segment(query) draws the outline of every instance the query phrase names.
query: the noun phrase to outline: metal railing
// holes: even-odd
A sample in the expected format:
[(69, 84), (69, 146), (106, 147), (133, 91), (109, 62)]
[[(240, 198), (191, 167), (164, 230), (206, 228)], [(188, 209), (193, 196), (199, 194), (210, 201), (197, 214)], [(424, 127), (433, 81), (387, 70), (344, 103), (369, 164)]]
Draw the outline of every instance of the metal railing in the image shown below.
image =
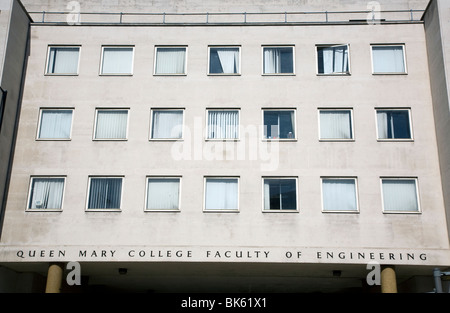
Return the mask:
[(328, 11), (306, 12), (263, 12), (217, 13), (138, 13), (116, 12), (44, 12), (28, 12), (35, 23), (80, 25), (87, 24), (143, 24), (168, 25), (191, 24), (218, 25), (227, 24), (319, 24), (342, 23), (400, 23), (417, 22), (421, 21), (424, 10), (414, 10), (409, 10), (373, 11), (368, 10), (358, 11)]

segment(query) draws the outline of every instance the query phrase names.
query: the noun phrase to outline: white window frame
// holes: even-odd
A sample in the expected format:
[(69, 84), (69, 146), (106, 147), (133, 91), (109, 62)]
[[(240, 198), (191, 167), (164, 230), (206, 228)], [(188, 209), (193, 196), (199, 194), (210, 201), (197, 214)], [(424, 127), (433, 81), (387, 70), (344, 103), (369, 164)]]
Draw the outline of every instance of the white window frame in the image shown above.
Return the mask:
[[(261, 186), (262, 194), (262, 212), (265, 213), (285, 214), (286, 213), (298, 213), (300, 212), (299, 203), (299, 192), (298, 177), (296, 176), (267, 176), (263, 176), (261, 182), (262, 182)], [(296, 200), (296, 209), (294, 210), (281, 210), (283, 209), (277, 210), (265, 210), (265, 196), (264, 191), (265, 193), (264, 183), (266, 179), (271, 180), (295, 180)]]
[[(185, 131), (185, 108), (162, 108), (154, 107), (156, 108), (151, 108), (150, 117), (149, 141), (183, 141), (184, 139)], [(152, 137), (153, 131), (153, 124), (154, 112), (157, 111), (182, 111), (182, 133), (181, 138), (154, 138)]]
[[(30, 177), (29, 187), (27, 201), (26, 208), (26, 212), (63, 212), (65, 194), (66, 182), (66, 176), (42, 176), (36, 175)], [(61, 208), (50, 209), (40, 208), (30, 208), (30, 204), (34, 179), (63, 179), (63, 188), (61, 200)]]
[[(330, 108), (320, 107), (322, 108), (318, 108), (318, 121), (319, 129), (318, 127), (319, 137), (319, 141), (322, 142), (354, 142), (355, 140), (354, 118), (353, 112), (353, 108), (344, 107), (342, 108), (332, 107), (334, 108)], [(351, 134), (352, 138), (348, 139), (342, 138), (344, 139), (338, 138), (322, 138), (321, 131), (321, 115), (320, 115), (322, 111), (349, 111), (350, 113), (351, 125)]]
[[(49, 45), (47, 51), (47, 58), (45, 66), (45, 70), (44, 72), (46, 76), (78, 76), (79, 74), (81, 55), (81, 45)], [(50, 61), (50, 52), (52, 48), (57, 48), (55, 49), (62, 48), (60, 49), (69, 48), (78, 48), (78, 54), (77, 69), (76, 73), (50, 73), (48, 70), (49, 65)]]
[[(133, 45), (102, 45), (101, 50), (101, 58), (99, 72), (99, 76), (133, 76), (134, 74), (134, 66), (135, 50), (135, 46)], [(132, 50), (132, 54), (131, 69), (130, 73), (103, 73), (104, 52), (105, 47), (106, 48), (119, 48), (117, 49), (124, 48), (131, 48)]]
[[(182, 185), (182, 176), (157, 176), (151, 175), (153, 176), (147, 176), (145, 182), (145, 197), (144, 208), (144, 212), (174, 212), (181, 212), (181, 205)], [(179, 183), (178, 202), (178, 209), (153, 209), (147, 208), (148, 192), (148, 187), (149, 181), (152, 179), (178, 179)]]
[[(203, 212), (206, 213), (239, 213), (240, 211), (240, 177), (238, 176), (204, 176), (203, 199)], [(237, 209), (206, 209), (206, 195), (207, 197), (206, 188), (206, 184), (208, 179), (212, 179), (212, 180), (216, 179), (218, 180), (222, 179), (237, 180)]]
[[(350, 44), (318, 44), (317, 43), (315, 53), (316, 51), (316, 75), (319, 76), (351, 76), (351, 65), (350, 48)], [(319, 53), (319, 48), (326, 48), (339, 47), (342, 46), (347, 46), (348, 66), (349, 69), (348, 72), (326, 73), (319, 73), (319, 57), (318, 59)]]
[[(155, 46), (153, 70), (153, 75), (156, 76), (187, 76), (188, 62), (188, 46), (186, 45), (178, 45), (180, 46), (174, 45), (167, 45), (169, 46), (161, 45), (157, 45), (159, 46)], [(184, 48), (185, 50), (185, 58), (184, 69), (184, 73), (156, 73), (157, 67), (158, 48), (162, 48), (164, 49), (169, 48), (179, 48), (177, 49)]]
[[(130, 108), (96, 108), (95, 110), (94, 125), (93, 137), (93, 141), (127, 141), (128, 139), (129, 124), (130, 114)], [(99, 110), (100, 111), (127, 111), (127, 117), (126, 134), (125, 138), (96, 138), (98, 116), (98, 114)]]
[[(297, 119), (297, 109), (295, 108), (276, 108), (270, 107), (272, 108), (262, 108), (262, 113), (261, 111), (262, 117), (262, 127), (263, 127), (262, 131), (263, 141), (285, 141), (287, 142), (292, 141), (296, 141), (298, 140)], [(294, 137), (292, 138), (264, 138), (264, 126), (265, 128), (264, 119), (264, 112), (266, 112), (267, 111), (293, 111), (294, 115), (294, 123), (293, 127), (294, 133)]]
[[(36, 136), (36, 140), (39, 141), (71, 141), (72, 139), (73, 124), (75, 108), (71, 107), (66, 108), (58, 107), (53, 108), (49, 107), (42, 107), (44, 108), (40, 108), (39, 114), (37, 131)], [(42, 116), (44, 111), (58, 111), (56, 110), (67, 111), (72, 111), (71, 117), (72, 116), (71, 124), (69, 138), (41, 138), (39, 137), (41, 128), (42, 120)]]
[[(376, 133), (376, 137), (378, 142), (413, 142), (414, 140), (413, 126), (412, 119), (412, 115), (411, 108), (409, 107), (402, 108), (400, 107), (376, 107), (375, 110), (375, 119)], [(408, 111), (409, 121), (410, 138), (379, 138), (378, 116), (378, 111)]]
[[(262, 69), (262, 75), (265, 76), (295, 76), (296, 74), (296, 52), (295, 45), (293, 44), (288, 44), (284, 45), (262, 45), (262, 65), (261, 63)], [(293, 72), (291, 73), (265, 73), (264, 70), (265, 69), (264, 62), (265, 64), (264, 52), (265, 48), (292, 48), (292, 62)]]
[[(205, 118), (206, 123), (205, 136), (205, 141), (240, 141), (241, 131), (241, 109), (239, 108), (226, 108), (220, 107), (222, 108), (207, 108), (206, 111), (206, 120)], [(208, 130), (209, 112), (211, 111), (237, 111), (238, 113), (238, 134), (237, 138), (208, 138)]]
[[(418, 177), (401, 177), (383, 176), (385, 177), (380, 177), (381, 199), (382, 210), (383, 214), (422, 214), (421, 202), (420, 199), (419, 186)], [(399, 180), (414, 181), (415, 183), (415, 188), (416, 194), (418, 211), (386, 211), (384, 205), (383, 180)]]
[[(93, 175), (88, 177), (88, 181), (87, 196), (85, 206), (85, 211), (88, 212), (121, 212), (122, 210), (123, 205), (124, 183), (125, 177), (123, 176), (97, 176)], [(91, 180), (94, 179), (121, 179), (122, 183), (121, 186), (120, 203), (120, 207), (118, 208), (89, 208), (90, 189), (91, 185)]]
[[(407, 75), (408, 73), (407, 61), (406, 56), (406, 46), (404, 43), (400, 43), (394, 44), (396, 43), (391, 43), (389, 44), (370, 44), (371, 63), (372, 75)], [(374, 62), (373, 47), (402, 47), (403, 53), (403, 59), (405, 71), (403, 72), (375, 72), (374, 69)]]
[[(359, 214), (360, 212), (358, 185), (358, 181), (357, 177), (351, 176), (348, 177), (342, 176), (335, 177), (331, 176), (324, 176), (320, 178), (321, 198), (321, 209), (322, 213), (332, 213), (353, 214)], [(352, 211), (353, 210), (325, 210), (324, 207), (324, 199), (323, 182), (326, 180), (354, 180), (355, 184), (355, 192), (356, 206), (356, 210)]]
[[(211, 45), (209, 46), (208, 47), (208, 58), (207, 71), (207, 75), (212, 76), (240, 76), (241, 74), (241, 59), (242, 61), (241, 54), (241, 46), (239, 45)], [(238, 66), (237, 73), (210, 73), (210, 67), (211, 57), (210, 59), (211, 52), (211, 48), (219, 48), (217, 49), (224, 48), (229, 48), (229, 49), (233, 48), (238, 49), (239, 58), (239, 62)]]

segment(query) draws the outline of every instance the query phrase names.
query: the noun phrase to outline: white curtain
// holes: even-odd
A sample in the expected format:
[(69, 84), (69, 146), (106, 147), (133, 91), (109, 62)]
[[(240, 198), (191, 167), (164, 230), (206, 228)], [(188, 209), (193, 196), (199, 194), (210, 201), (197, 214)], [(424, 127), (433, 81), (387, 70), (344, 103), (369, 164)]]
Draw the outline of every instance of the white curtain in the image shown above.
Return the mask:
[(90, 184), (90, 188), (88, 206), (89, 209), (119, 209), (120, 207), (121, 197), (122, 179), (118, 178), (92, 178)]
[(62, 209), (62, 203), (64, 183), (64, 178), (34, 178), (33, 180), (30, 199), (29, 208), (32, 209)]
[(133, 48), (121, 48), (112, 47), (108, 48), (103, 48), (103, 55), (102, 74), (132, 74), (133, 54)]
[(128, 112), (125, 110), (110, 110), (112, 111), (104, 110), (106, 111), (101, 110), (97, 112), (96, 139), (126, 139), (127, 133), (127, 120)]
[(239, 66), (239, 50), (237, 49), (224, 48), (220, 48), (216, 50), (222, 67), (223, 73), (228, 74), (233, 74), (237, 73)]
[(323, 56), (323, 74), (342, 73), (346, 73), (349, 71), (348, 56), (348, 51), (347, 46), (337, 46), (335, 47), (326, 47), (321, 49)]
[(208, 120), (207, 139), (237, 139), (239, 136), (239, 112), (235, 110), (233, 111), (219, 111), (208, 111)]
[(157, 48), (156, 65), (156, 69), (155, 74), (185, 74), (185, 68), (186, 48)]
[(79, 48), (58, 48), (50, 48), (50, 52), (49, 59), (48, 68), (47, 72), (54, 74), (77, 74), (78, 70)]
[[(385, 139), (389, 138), (388, 133), (388, 128), (392, 129), (393, 130), (394, 128), (392, 122), (393, 124), (393, 120), (391, 117), (388, 121), (388, 112), (377, 112), (378, 133), (378, 138), (381, 139)], [(387, 124), (390, 123), (391, 125)]]
[(206, 179), (206, 193), (205, 210), (238, 210), (238, 183), (237, 179)]
[(39, 139), (69, 139), (70, 137), (72, 118), (72, 110), (43, 110), (41, 117), (41, 123), (39, 133)]
[(320, 133), (321, 139), (352, 139), (351, 119), (351, 115), (349, 111), (320, 111)]
[(182, 138), (183, 116), (183, 111), (177, 110), (163, 110), (159, 111), (153, 111), (152, 132), (152, 139), (167, 139)]
[(281, 73), (281, 50), (277, 48), (264, 48), (264, 73), (267, 74)]
[(322, 187), (323, 197), (323, 211), (357, 211), (356, 191), (355, 182), (353, 179), (327, 179), (323, 181)]
[(148, 179), (147, 209), (152, 209), (157, 210), (162, 209), (175, 210), (179, 208), (179, 179), (156, 178)]
[(415, 180), (383, 180), (382, 183), (383, 188), (384, 210), (387, 211), (400, 211), (417, 212), (419, 209), (418, 205), (418, 201), (416, 189), (416, 184)]
[(374, 73), (405, 73), (405, 67), (403, 46), (372, 46), (373, 60), (373, 67)]

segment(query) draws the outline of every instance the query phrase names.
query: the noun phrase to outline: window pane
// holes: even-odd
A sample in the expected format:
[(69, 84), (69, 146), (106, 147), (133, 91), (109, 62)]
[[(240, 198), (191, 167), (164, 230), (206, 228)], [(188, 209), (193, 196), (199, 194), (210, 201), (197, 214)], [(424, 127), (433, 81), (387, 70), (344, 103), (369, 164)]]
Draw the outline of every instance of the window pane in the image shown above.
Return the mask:
[(229, 111), (221, 110), (219, 111), (208, 111), (208, 130), (207, 139), (239, 139), (239, 111), (235, 110)]
[(152, 130), (152, 139), (173, 139), (182, 138), (183, 116), (183, 111), (179, 110), (162, 110), (160, 111), (153, 111)]
[(323, 203), (323, 211), (357, 211), (356, 191), (355, 180), (353, 179), (327, 179), (322, 181)]
[(79, 47), (51, 47), (49, 53), (49, 57), (48, 64), (47, 73), (54, 74), (77, 74), (78, 70), (79, 51)]
[(114, 47), (103, 48), (103, 55), (102, 74), (132, 74), (133, 54), (133, 47), (124, 47), (122, 48)]
[(206, 196), (205, 203), (205, 210), (238, 210), (238, 179), (206, 179), (206, 188), (205, 192)]
[(32, 181), (29, 206), (27, 207), (30, 209), (62, 209), (62, 203), (64, 184), (64, 178), (34, 178)]
[(352, 132), (351, 111), (331, 110), (329, 111), (320, 111), (320, 139), (352, 139)]
[(175, 210), (179, 209), (179, 184), (180, 180), (177, 178), (152, 178), (148, 180), (147, 204), (146, 208), (156, 210)]
[(319, 74), (331, 74), (338, 73), (336, 74), (345, 73), (349, 73), (348, 50), (347, 44), (342, 46), (324, 47), (318, 47), (318, 70)]
[(293, 67), (293, 48), (291, 47), (279, 48), (281, 47), (276, 47), (272, 48), (264, 48), (264, 74), (275, 74), (292, 73), (294, 72)]
[(156, 59), (156, 65), (155, 74), (185, 74), (185, 68), (186, 48), (157, 48)]
[(127, 122), (128, 110), (112, 110), (110, 111), (106, 110), (102, 110), (97, 112), (97, 121), (95, 139), (126, 139), (127, 129)]
[(382, 181), (383, 192), (384, 206), (384, 211), (402, 211), (415, 212), (419, 211), (418, 199), (416, 189), (416, 180), (388, 180), (386, 179)]
[(70, 139), (71, 128), (72, 118), (72, 110), (43, 110), (41, 114), (41, 122), (39, 132), (39, 139)]
[(409, 110), (393, 110), (391, 111), (377, 111), (378, 135), (378, 139), (411, 139), (411, 131), (409, 117)]
[(209, 72), (212, 74), (234, 74), (238, 73), (239, 69), (239, 48), (210, 48), (210, 67)]
[(264, 210), (297, 210), (296, 187), (296, 179), (264, 179)]
[(121, 178), (92, 178), (90, 182), (90, 188), (88, 205), (88, 209), (120, 209), (121, 196), (122, 180)]
[(264, 133), (266, 139), (290, 139), (295, 138), (295, 134), (294, 127), (295, 123), (294, 118), (295, 116), (294, 111), (274, 111), (268, 110), (264, 112)]
[(404, 57), (403, 46), (372, 46), (373, 60), (373, 69), (374, 73), (405, 73), (405, 62)]

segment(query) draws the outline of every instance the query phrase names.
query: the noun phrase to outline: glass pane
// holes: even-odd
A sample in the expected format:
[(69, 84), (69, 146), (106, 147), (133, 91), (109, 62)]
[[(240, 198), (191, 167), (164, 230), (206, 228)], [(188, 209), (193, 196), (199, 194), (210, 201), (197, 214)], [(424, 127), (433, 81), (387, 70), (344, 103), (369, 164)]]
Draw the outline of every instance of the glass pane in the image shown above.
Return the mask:
[(320, 111), (320, 139), (352, 139), (352, 134), (351, 111), (346, 111), (335, 110), (331, 111)]
[(205, 194), (206, 192), (205, 207), (206, 210), (238, 210), (238, 179), (206, 179), (206, 187)]
[(377, 111), (378, 135), (378, 139), (411, 139), (411, 131), (409, 117), (409, 110), (393, 110), (391, 111)]
[(294, 124), (294, 116), (295, 116), (293, 111), (272, 111), (268, 110), (264, 112), (264, 134), (266, 139), (290, 139), (295, 138)]
[(103, 55), (102, 74), (132, 74), (133, 56), (133, 48), (128, 48), (126, 47), (122, 48), (111, 47), (103, 49)]
[(176, 178), (153, 178), (148, 180), (147, 209), (162, 210), (177, 210), (179, 205), (179, 184), (180, 180)]
[(239, 67), (239, 48), (210, 48), (210, 65), (209, 72), (212, 74), (234, 74), (238, 73)]
[(229, 111), (222, 110), (218, 111), (208, 111), (208, 139), (235, 139), (239, 138), (239, 111), (235, 110)]
[(348, 51), (347, 44), (342, 46), (324, 47), (317, 47), (318, 57), (318, 74), (340, 74), (349, 72)]
[(416, 186), (416, 180), (383, 180), (382, 183), (383, 189), (384, 211), (402, 211), (415, 212), (419, 211), (418, 199), (417, 195)]
[(126, 139), (127, 135), (127, 128), (128, 110), (112, 110), (110, 111), (106, 110), (102, 110), (97, 112), (97, 121), (95, 139)]
[(41, 122), (39, 130), (39, 139), (70, 139), (71, 128), (72, 120), (72, 110), (43, 110), (41, 117)]
[(186, 48), (157, 48), (156, 62), (156, 66), (155, 73), (158, 74), (185, 74), (185, 68)]
[(30, 196), (30, 200), (28, 208), (33, 209), (62, 209), (62, 203), (64, 184), (64, 178), (33, 178)]
[(285, 74), (294, 72), (293, 67), (293, 47), (282, 47), (284, 48), (277, 47), (272, 48), (264, 48), (264, 74)]
[(90, 184), (90, 188), (88, 206), (89, 209), (120, 209), (122, 183), (122, 179), (118, 178), (92, 178)]
[(47, 73), (54, 74), (77, 74), (78, 70), (79, 48), (75, 47), (51, 47), (49, 53), (49, 59), (48, 64)]
[(296, 179), (264, 179), (264, 210), (297, 210), (296, 187)]
[(323, 181), (322, 185), (323, 199), (323, 211), (357, 211), (356, 190), (355, 179), (327, 179)]
[(159, 111), (153, 111), (152, 132), (152, 139), (177, 139), (182, 138), (183, 118), (183, 111), (179, 110), (164, 110)]
[(405, 73), (405, 62), (404, 57), (403, 46), (372, 46), (373, 62), (373, 69), (374, 73)]

